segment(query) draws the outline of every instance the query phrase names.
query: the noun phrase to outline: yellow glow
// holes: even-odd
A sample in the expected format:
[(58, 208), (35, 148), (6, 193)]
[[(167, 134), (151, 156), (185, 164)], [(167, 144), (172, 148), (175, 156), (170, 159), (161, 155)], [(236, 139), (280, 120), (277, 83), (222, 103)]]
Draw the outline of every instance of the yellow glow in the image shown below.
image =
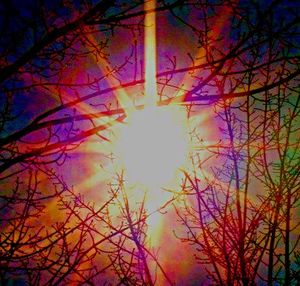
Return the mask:
[(145, 53), (145, 90), (146, 104), (154, 106), (156, 104), (157, 98), (156, 72), (156, 14), (153, 12), (147, 13), (147, 11), (151, 11), (155, 9), (156, 5), (156, 0), (151, 0), (149, 1), (145, 1), (144, 6), (145, 12), (146, 10), (145, 19), (144, 45)]
[(143, 110), (133, 112), (128, 118), (128, 121), (120, 133), (117, 144), (117, 152), (124, 167), (125, 171), (125, 179), (130, 184), (134, 184), (152, 189), (158, 189), (170, 183), (176, 176), (176, 170), (184, 163), (188, 151), (187, 144), (188, 140), (184, 123), (184, 113), (177, 108), (173, 107), (147, 107)]

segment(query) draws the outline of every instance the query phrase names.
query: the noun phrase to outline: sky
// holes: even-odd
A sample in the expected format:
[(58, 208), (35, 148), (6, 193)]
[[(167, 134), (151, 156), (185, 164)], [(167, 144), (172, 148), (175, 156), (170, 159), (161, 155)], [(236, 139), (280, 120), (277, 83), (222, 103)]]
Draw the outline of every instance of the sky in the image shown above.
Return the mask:
[[(121, 184), (120, 175), (125, 168), (125, 187), (133, 213), (138, 213), (142, 200), (146, 198), (145, 208), (149, 212), (158, 207), (166, 205), (162, 211), (150, 216), (147, 236), (149, 249), (153, 247), (169, 275), (179, 285), (209, 285), (205, 266), (198, 264), (194, 254), (203, 255), (197, 252), (197, 245), (185, 241), (191, 234), (184, 226), (185, 211), (178, 217), (175, 208), (187, 211), (197, 207), (197, 201), (193, 200), (195, 193), (184, 197), (183, 188), (191, 188), (183, 170), (193, 175), (203, 194), (202, 202), (208, 209), (203, 212), (204, 220), (208, 224), (213, 217), (209, 210), (218, 211), (213, 204), (225, 205), (226, 194), (230, 194), (229, 205), (236, 202), (233, 183), (236, 174), (232, 173), (234, 154), (227, 153), (230, 148), (237, 148), (241, 188), (245, 197), (246, 151), (258, 155), (264, 147), (271, 164), (277, 159), (276, 150), (255, 138), (255, 133), (264, 134), (264, 127), (270, 135), (275, 125), (272, 119), (278, 117), (284, 121), (295, 104), (295, 100), (283, 100), (282, 117), (279, 111), (267, 118), (263, 118), (262, 107), (268, 102), (254, 96), (247, 102), (254, 111), (249, 116), (253, 119), (247, 128), (251, 129), (251, 150), (246, 150), (246, 126), (245, 97), (224, 101), (219, 98), (254, 90), (299, 70), (299, 26), (295, 25), (279, 37), (275, 32), (297, 15), (298, 8), (294, 1), (282, 1), (278, 6), (272, 1), (233, 1), (233, 6), (217, 4), (221, 1), (210, 1), (217, 6), (212, 9), (174, 8), (171, 13), (159, 11), (156, 15), (156, 57), (145, 58), (145, 31), (143, 16), (125, 20), (119, 25), (102, 24), (95, 30), (92, 25), (86, 25), (80, 29), (80, 33), (71, 33), (48, 45), (10, 77), (0, 84), (0, 109), (4, 122), (6, 113), (11, 115), (0, 130), (0, 139), (5, 138), (33, 123), (35, 119), (58, 106), (63, 107), (39, 120), (35, 128), (46, 124), (46, 128), (34, 130), (11, 145), (8, 154), (1, 150), (10, 159), (17, 155), (64, 142), (71, 142), (73, 138), (100, 125), (106, 126), (104, 130), (69, 145), (66, 153), (59, 151), (34, 158), (29, 169), (21, 172), (20, 178), (27, 182), (28, 170), (32, 167), (40, 172), (44, 168), (52, 168), (78, 197), (82, 196), (89, 205), (99, 207), (111, 197), (115, 185)], [(87, 1), (6, 1), (0, 4), (0, 52), (2, 65), (10, 65), (27, 53), (50, 32), (79, 17), (88, 9)], [(158, 100), (166, 100), (176, 97), (194, 101), (199, 98), (198, 103), (187, 108), (181, 103), (163, 108), (147, 106), (147, 96), (144, 83), (147, 66), (156, 64)], [(265, 205), (260, 198), (267, 189), (268, 176), (260, 180), (254, 174), (262, 174), (258, 158), (250, 182), (249, 205)], [(45, 208), (40, 221), (50, 228), (52, 219), (58, 217), (59, 207), (52, 201)], [(115, 206), (126, 206), (126, 199), (121, 196), (110, 208), (115, 224), (122, 222), (124, 209)], [(213, 61), (228, 53), (241, 39), (240, 54), (222, 66)], [(104, 14), (108, 19), (125, 8), (132, 1), (119, 1)], [(158, 176), (167, 168), (175, 168), (169, 172), (176, 175), (165, 184)], [(14, 176), (0, 184), (9, 193), (14, 190)], [(46, 193), (48, 179), (41, 175), (41, 191)], [(270, 76), (266, 79), (265, 61), (276, 59), (270, 65)], [(298, 139), (296, 124), (300, 123), (296, 118), (293, 126), (296, 130), (291, 136), (292, 143)], [(276, 93), (272, 88), (269, 94), (282, 96), (285, 85)], [(10, 171), (19, 171), (23, 169), (23, 164), (15, 164)], [(171, 137), (173, 142), (189, 140), (186, 146), (168, 142)], [(269, 112), (276, 106), (276, 100), (270, 99)], [(276, 182), (278, 178), (275, 164), (271, 167)], [(233, 122), (233, 136), (226, 121)], [(166, 283), (160, 271), (158, 283)], [(265, 11), (274, 4), (273, 14)], [(260, 39), (269, 36), (270, 40), (261, 43)], [(105, 116), (112, 110), (117, 110), (113, 116)], [(186, 158), (174, 160), (178, 153)], [(197, 232), (201, 238), (201, 227), (196, 226)], [(271, 208), (277, 205), (275, 200), (270, 202)], [(252, 66), (257, 67), (253, 73), (249, 72)], [(218, 73), (209, 80), (216, 68)], [(283, 138), (286, 131), (284, 124), (282, 129)], [(292, 241), (299, 233), (291, 234)], [(217, 202), (211, 196), (214, 190)], [(43, 165), (44, 160), (54, 162)], [(133, 14), (140, 8), (130, 10)], [(292, 89), (286, 93), (294, 94)], [(208, 25), (208, 31), (202, 31)]]

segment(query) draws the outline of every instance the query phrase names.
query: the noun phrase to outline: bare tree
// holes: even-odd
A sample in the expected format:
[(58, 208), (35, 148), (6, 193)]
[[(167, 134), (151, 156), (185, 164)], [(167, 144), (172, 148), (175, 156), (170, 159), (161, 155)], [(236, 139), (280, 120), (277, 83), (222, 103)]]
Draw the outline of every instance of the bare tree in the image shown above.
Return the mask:
[[(209, 264), (208, 272), (212, 280), (218, 285), (254, 285), (260, 281), (269, 285), (279, 282), (288, 285), (297, 283), (298, 279), (290, 274), (296, 271), (296, 252), (299, 236), (291, 242), (289, 237), (298, 235), (299, 221), (294, 211), (299, 200), (299, 175), (298, 171), (299, 161), (299, 146), (298, 107), (299, 93), (296, 87), (299, 81), (289, 76), (299, 74), (299, 62), (288, 59), (294, 55), (298, 41), (293, 37), (298, 21), (297, 15), (289, 20), (280, 18), (277, 5), (273, 3), (269, 6), (254, 4), (252, 8), (249, 2), (250, 12), (241, 10), (236, 15), (236, 24), (237, 42), (232, 48), (233, 54), (226, 53), (219, 47), (214, 53), (225, 54), (219, 65), (220, 69), (210, 78), (209, 89), (216, 89), (221, 98), (215, 106), (215, 112), (222, 123), (221, 128), (223, 135), (218, 144), (205, 146), (202, 140), (198, 143), (210, 151), (205, 157), (199, 151), (191, 155), (193, 169), (186, 173), (184, 209), (176, 207), (176, 211), (183, 223), (189, 229), (187, 240), (199, 246), (199, 258), (202, 263)], [(192, 204), (186, 204), (190, 195), (196, 199)], [(234, 99), (239, 94), (246, 97)], [(245, 32), (239, 35), (243, 26)], [(291, 27), (287, 33), (286, 27)], [(217, 61), (213, 55), (212, 61)], [(192, 136), (198, 140), (196, 135)]]
[[(193, 1), (189, 0), (157, 1), (156, 10), (144, 11), (144, 1), (80, 1), (29, 1), (16, 5), (8, 0), (0, 4), (0, 52), (1, 56), (0, 81), (0, 208), (1, 212), (0, 259), (1, 285), (16, 280), (23, 280), (29, 285), (101, 284), (106, 285), (158, 285), (157, 275), (161, 275), (166, 286), (176, 284), (159, 261), (160, 254), (150, 246), (147, 233), (148, 219), (152, 214), (146, 207), (143, 199), (136, 203), (130, 201), (122, 174), (94, 188), (93, 192), (102, 194), (102, 201), (95, 201), (86, 194), (80, 184), (73, 186), (68, 178), (73, 158), (94, 138), (100, 146), (111, 143), (113, 127), (126, 119), (122, 98), (122, 92), (130, 93), (133, 101), (142, 109), (139, 99), (143, 97), (144, 73), (143, 46), (144, 17), (146, 13), (156, 13), (158, 24), (158, 68), (157, 73), (158, 105), (180, 104), (186, 107), (190, 122), (199, 117), (204, 110), (214, 114), (210, 119), (218, 131), (208, 140), (199, 127), (191, 124), (190, 139), (194, 147), (190, 154), (190, 168), (183, 170), (182, 186), (172, 191), (175, 195), (167, 204), (172, 204), (182, 227), (173, 231), (183, 241), (194, 245), (195, 264), (191, 268), (203, 267), (207, 270), (209, 283), (218, 285), (295, 284), (299, 281), (299, 219), (296, 212), (299, 207), (299, 7), (285, 1)], [(106, 173), (105, 162), (114, 161), (114, 154), (104, 152), (97, 157), (102, 172)]]

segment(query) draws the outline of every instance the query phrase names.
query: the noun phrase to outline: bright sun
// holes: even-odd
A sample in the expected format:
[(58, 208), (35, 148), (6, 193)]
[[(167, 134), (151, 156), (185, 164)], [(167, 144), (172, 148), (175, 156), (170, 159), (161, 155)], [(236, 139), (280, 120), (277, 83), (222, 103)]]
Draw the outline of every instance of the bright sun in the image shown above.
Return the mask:
[[(147, 220), (149, 234), (152, 239), (156, 238), (158, 243), (161, 226), (161, 217), (157, 211), (161, 208), (166, 206), (166, 203), (172, 199), (172, 192), (165, 192), (161, 189), (173, 189), (177, 187), (181, 177), (179, 168), (184, 168), (188, 157), (189, 148), (187, 116), (185, 108), (171, 103), (167, 106), (157, 106), (158, 97), (156, 73), (157, 73), (156, 62), (156, 17), (155, 13), (145, 13), (145, 42), (144, 46), (145, 66), (145, 80), (143, 101), (138, 103), (145, 106), (142, 110), (136, 108), (133, 103), (132, 98), (125, 92), (119, 92), (118, 99), (127, 117), (126, 122), (120, 126), (116, 127), (116, 137), (113, 141), (113, 152), (117, 158), (117, 164), (113, 164), (116, 172), (122, 171), (126, 195), (131, 204), (145, 202), (145, 207), (150, 215)], [(155, 0), (145, 1), (145, 11), (151, 11), (155, 10)]]
[(187, 146), (188, 138), (185, 123), (185, 112), (177, 107), (170, 106), (164, 107), (151, 106), (141, 110), (137, 110), (128, 115), (128, 120), (125, 126), (120, 130), (117, 146), (117, 153), (121, 161), (125, 171), (125, 178), (128, 184), (137, 184), (151, 189), (164, 187), (174, 180), (179, 167), (184, 164), (188, 150)]

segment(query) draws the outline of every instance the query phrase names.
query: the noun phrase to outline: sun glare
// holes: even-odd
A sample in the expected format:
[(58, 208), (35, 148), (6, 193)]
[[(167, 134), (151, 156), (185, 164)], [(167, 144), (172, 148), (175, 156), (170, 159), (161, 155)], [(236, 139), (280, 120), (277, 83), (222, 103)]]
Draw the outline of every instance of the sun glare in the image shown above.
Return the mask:
[(170, 183), (175, 178), (179, 168), (185, 161), (188, 149), (187, 146), (187, 137), (185, 125), (184, 112), (177, 107), (159, 107), (151, 106), (141, 110), (137, 110), (128, 116), (128, 120), (125, 126), (121, 129), (118, 140), (117, 147), (117, 151), (125, 170), (125, 178), (129, 184), (136, 184), (150, 189), (163, 187)]
[(163, 224), (161, 213), (156, 211), (167, 206), (167, 202), (172, 199), (172, 192), (163, 191), (163, 188), (170, 190), (179, 187), (181, 175), (179, 168), (184, 168), (187, 162), (189, 148), (188, 123), (186, 111), (183, 106), (170, 105), (162, 107), (157, 105), (158, 100), (156, 71), (156, 16), (155, 12), (156, 2), (155, 0), (144, 1), (145, 15), (145, 35), (144, 49), (145, 75), (144, 94), (143, 101), (139, 104), (144, 105), (144, 109), (137, 109), (133, 102), (132, 98), (124, 92), (118, 95), (119, 101), (126, 114), (126, 121), (122, 124), (116, 127), (114, 134), (113, 147), (117, 160), (114, 165), (114, 169), (118, 173), (122, 172), (123, 176), (126, 195), (131, 204), (134, 205), (143, 201), (148, 214), (147, 223), (148, 242), (152, 246), (159, 245)]

